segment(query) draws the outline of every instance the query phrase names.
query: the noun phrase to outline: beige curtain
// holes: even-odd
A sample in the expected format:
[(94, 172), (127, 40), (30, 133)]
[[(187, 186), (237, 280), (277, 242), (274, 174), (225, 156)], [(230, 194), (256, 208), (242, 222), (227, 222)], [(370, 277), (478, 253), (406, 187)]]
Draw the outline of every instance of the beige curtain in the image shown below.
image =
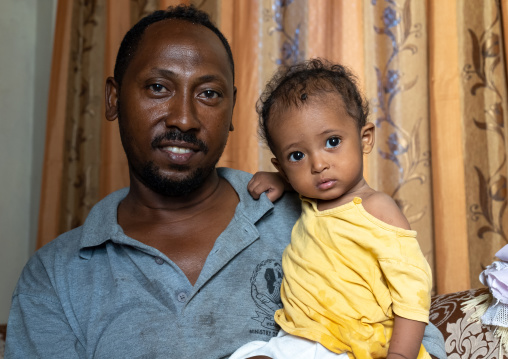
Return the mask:
[[(492, 255), (508, 241), (507, 182), (508, 170), (507, 161), (508, 149), (506, 141), (508, 130), (506, 125), (507, 113), (507, 85), (505, 47), (502, 19), (502, 9), (500, 1), (472, 1), (459, 0), (457, 4), (457, 11), (459, 39), (459, 70), (461, 75), (460, 100), (464, 160), (467, 221), (467, 234), (469, 241), (469, 255), (470, 272), (473, 282), (478, 283), (475, 275), (482, 268), (492, 262)], [(505, 10), (508, 3), (504, 2)]]
[(459, 91), (461, 86), (458, 62), (457, 4), (455, 0), (445, 2), (431, 1), (428, 8), (430, 90), (429, 88), (431, 123), (431, 140), (434, 216), (434, 224), (437, 282), (437, 288), (440, 293), (452, 292), (478, 286), (477, 284), (471, 284), (469, 269), (468, 237), (466, 232), (467, 214), (465, 198), (465, 177), (462, 140), (462, 130)]
[[(478, 275), (484, 266), (492, 263), (496, 251), (508, 242), (507, 155), (505, 116), (507, 103), (505, 30), (507, 26), (508, 4), (506, 0), (362, 0), (258, 0), (246, 1), (224, 0), (187, 1), (208, 12), (230, 41), (236, 63), (238, 95), (234, 116), (235, 131), (231, 135), (220, 165), (253, 172), (259, 169), (271, 169), (270, 154), (258, 141), (255, 103), (263, 86), (280, 64), (289, 64), (312, 57), (322, 57), (351, 66), (361, 80), (372, 111), (371, 121), (376, 124), (376, 148), (366, 159), (365, 175), (370, 185), (391, 195), (398, 203), (416, 230), (422, 249), (434, 271), (436, 293), (445, 293), (479, 286)], [(117, 124), (103, 120), (103, 90), (105, 77), (112, 74), (115, 55), (122, 37), (134, 22), (148, 12), (182, 2), (163, 0), (126, 0), (62, 1), (58, 3), (49, 109), (38, 244), (42, 246), (61, 233), (82, 223), (92, 205), (112, 191), (128, 185), (127, 164), (119, 140)]]
[(97, 199), (99, 191), (99, 171), (101, 156), (100, 149), (101, 135), (101, 113), (103, 86), (103, 66), (105, 47), (104, 35), (105, 31), (104, 15), (106, 11), (105, 5), (95, 1), (83, 2), (74, 2), (60, 1), (57, 10), (58, 21), (56, 25), (48, 113), (45, 157), (39, 225), (39, 245), (50, 241), (48, 237), (79, 225)]

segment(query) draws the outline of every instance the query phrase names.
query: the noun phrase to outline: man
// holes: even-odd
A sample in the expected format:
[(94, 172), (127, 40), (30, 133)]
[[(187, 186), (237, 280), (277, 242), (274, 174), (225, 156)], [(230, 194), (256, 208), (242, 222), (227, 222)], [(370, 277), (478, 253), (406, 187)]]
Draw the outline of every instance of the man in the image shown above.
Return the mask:
[[(236, 94), (233, 59), (227, 41), (209, 21), (207, 15), (191, 7), (176, 7), (167, 12), (157, 12), (140, 21), (125, 37), (118, 54), (114, 78), (108, 78), (106, 86), (106, 116), (108, 120), (118, 119), (122, 142), (129, 162), (130, 188), (115, 192), (97, 204), (90, 213), (84, 225), (61, 236), (37, 252), (24, 269), (14, 294), (8, 326), (6, 358), (225, 358), (246, 341), (268, 339), (277, 333), (272, 314), (280, 306), (281, 254), (290, 239), (291, 229), (299, 214), (299, 202), (295, 195), (287, 194), (274, 205), (264, 196), (256, 202), (248, 195), (247, 186), (250, 175), (239, 171), (215, 168), (232, 128), (232, 115)], [(428, 351), (440, 356), (439, 334), (425, 337)]]

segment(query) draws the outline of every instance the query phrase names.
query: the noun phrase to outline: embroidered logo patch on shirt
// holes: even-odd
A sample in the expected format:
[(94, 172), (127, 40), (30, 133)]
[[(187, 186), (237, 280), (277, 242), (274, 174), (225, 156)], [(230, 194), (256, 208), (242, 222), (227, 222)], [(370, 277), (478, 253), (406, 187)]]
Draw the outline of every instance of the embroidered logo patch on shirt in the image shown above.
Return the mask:
[(258, 310), (256, 310), (256, 316), (251, 318), (260, 323), (263, 329), (251, 329), (251, 332), (267, 335), (275, 337), (280, 329), (274, 320), (274, 312), (282, 307), (280, 295), (280, 288), (283, 277), (281, 262), (273, 259), (267, 259), (256, 266), (251, 279), (251, 296)]

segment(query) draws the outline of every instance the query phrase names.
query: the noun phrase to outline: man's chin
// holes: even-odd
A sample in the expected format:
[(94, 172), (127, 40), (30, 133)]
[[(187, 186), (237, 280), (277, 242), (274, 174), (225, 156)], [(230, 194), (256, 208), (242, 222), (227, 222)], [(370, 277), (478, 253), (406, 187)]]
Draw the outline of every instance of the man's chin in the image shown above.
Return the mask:
[(202, 186), (209, 174), (213, 171), (214, 167), (207, 169), (199, 168), (189, 173), (187, 166), (176, 166), (179, 168), (170, 168), (175, 171), (174, 175), (162, 174), (158, 168), (152, 164), (148, 164), (143, 170), (142, 176), (144, 184), (155, 192), (165, 196), (174, 197), (188, 195)]
[(187, 176), (183, 174), (191, 172), (191, 167), (187, 165), (184, 165), (172, 164), (168, 166), (168, 168), (170, 171), (174, 171), (177, 175)]

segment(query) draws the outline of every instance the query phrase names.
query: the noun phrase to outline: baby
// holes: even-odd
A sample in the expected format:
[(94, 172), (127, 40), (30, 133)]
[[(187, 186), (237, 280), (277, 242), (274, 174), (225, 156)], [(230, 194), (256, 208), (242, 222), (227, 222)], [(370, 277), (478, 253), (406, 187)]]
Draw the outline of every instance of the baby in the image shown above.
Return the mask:
[(428, 318), (430, 305), (431, 272), (407, 220), (392, 198), (369, 187), (363, 176), (363, 156), (373, 149), (375, 126), (367, 122), (368, 106), (358, 88), (356, 79), (347, 68), (324, 60), (314, 59), (279, 71), (268, 84), (258, 104), (260, 131), (274, 155), (272, 162), (280, 174), (258, 172), (249, 183), (249, 190), (255, 199), (265, 191), (273, 201), (282, 194), (285, 181), (300, 194), (302, 201), (302, 214), (293, 229), (291, 243), (284, 252), (282, 262), (284, 277), (281, 289), (282, 308), (275, 313), (275, 320), (281, 328), (279, 335), (268, 342), (250, 342), (238, 349), (231, 358), (386, 358), (431, 358), (421, 343)]

